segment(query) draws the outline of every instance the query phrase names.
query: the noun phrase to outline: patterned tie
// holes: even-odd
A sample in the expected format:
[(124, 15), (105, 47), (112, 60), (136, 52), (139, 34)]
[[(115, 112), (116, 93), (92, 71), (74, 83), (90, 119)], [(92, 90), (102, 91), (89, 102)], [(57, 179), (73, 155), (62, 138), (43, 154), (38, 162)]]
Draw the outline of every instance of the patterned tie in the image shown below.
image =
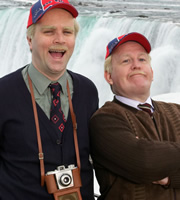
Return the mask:
[(152, 106), (150, 104), (146, 103), (142, 104), (139, 104), (138, 107), (142, 110), (146, 112), (151, 116), (149, 117), (153, 117), (153, 114), (151, 110)]
[(61, 133), (64, 131), (65, 125), (66, 120), (64, 115), (61, 109), (60, 95), (62, 88), (61, 90), (61, 85), (57, 82), (58, 83), (50, 84), (49, 86), (51, 90), (51, 92), (53, 96), (52, 102), (51, 104), (50, 119), (53, 123), (58, 129)]

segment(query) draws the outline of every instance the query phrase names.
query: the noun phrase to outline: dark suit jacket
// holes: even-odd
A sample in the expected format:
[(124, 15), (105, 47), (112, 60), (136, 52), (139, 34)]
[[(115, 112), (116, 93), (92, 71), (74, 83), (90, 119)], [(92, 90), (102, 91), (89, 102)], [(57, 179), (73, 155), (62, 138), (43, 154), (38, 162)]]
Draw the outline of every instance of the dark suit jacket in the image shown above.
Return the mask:
[[(15, 72), (0, 79), (0, 200), (48, 200), (53, 199), (53, 196), (48, 194), (46, 188), (40, 186), (40, 166), (38, 156), (38, 152), (37, 139), (34, 119), (31, 98), (29, 91), (26, 86), (21, 73), (22, 69), (20, 69)], [(82, 184), (81, 193), (84, 200), (93, 200), (93, 176), (92, 167), (89, 161), (89, 141), (88, 126), (90, 117), (94, 113), (98, 106), (98, 100), (97, 89), (91, 81), (83, 76), (69, 71), (71, 77), (72, 75), (74, 91), (72, 100), (78, 126), (77, 130), (81, 163), (81, 172)], [(45, 172), (53, 171), (60, 165), (76, 164), (76, 160), (73, 137), (73, 131), (71, 117), (69, 113), (65, 130), (62, 137), (58, 134), (45, 114), (37, 104), (37, 106), (43, 151), (44, 152)]]

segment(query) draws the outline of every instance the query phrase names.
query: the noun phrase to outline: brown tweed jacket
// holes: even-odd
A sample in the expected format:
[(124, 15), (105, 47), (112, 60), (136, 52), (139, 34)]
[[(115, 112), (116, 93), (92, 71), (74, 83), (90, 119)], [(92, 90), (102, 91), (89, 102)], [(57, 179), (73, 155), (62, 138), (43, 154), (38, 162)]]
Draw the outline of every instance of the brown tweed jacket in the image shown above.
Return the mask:
[[(92, 116), (90, 123), (91, 152), (97, 179), (100, 185), (100, 189), (101, 195), (100, 200), (180, 200), (180, 105), (169, 103), (153, 101), (153, 105), (155, 109), (153, 115), (154, 119), (152, 120), (146, 112), (140, 111), (134, 108), (124, 104), (115, 99), (111, 102), (108, 102)], [(169, 187), (164, 187), (160, 185), (156, 185), (151, 182), (159, 180), (165, 177), (170, 177), (170, 183)]]

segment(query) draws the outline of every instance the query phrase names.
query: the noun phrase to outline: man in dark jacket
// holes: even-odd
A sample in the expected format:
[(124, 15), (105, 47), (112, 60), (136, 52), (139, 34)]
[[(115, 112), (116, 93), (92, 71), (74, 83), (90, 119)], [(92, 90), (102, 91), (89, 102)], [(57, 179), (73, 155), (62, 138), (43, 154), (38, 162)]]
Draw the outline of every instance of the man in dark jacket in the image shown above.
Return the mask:
[[(89, 120), (92, 115), (98, 108), (98, 96), (96, 87), (90, 80), (83, 76), (66, 69), (69, 60), (73, 52), (75, 43), (75, 39), (79, 28), (76, 19), (78, 12), (67, 0), (40, 0), (31, 7), (28, 21), (27, 30), (27, 38), (32, 54), (32, 63), (0, 79), (0, 113), (1, 117), (0, 124), (0, 200), (49, 200), (53, 199), (53, 194), (49, 194), (46, 187), (47, 183), (43, 186), (44, 180), (41, 181), (40, 159), (44, 162), (45, 173), (50, 172), (50, 174), (55, 173), (58, 166), (63, 166), (58, 170), (65, 178), (60, 181), (57, 176), (57, 189), (63, 192), (66, 191), (67, 198), (62, 195), (58, 199), (74, 199), (93, 200), (93, 173), (91, 164), (89, 160), (89, 137), (88, 128)], [(72, 194), (69, 194), (68, 189), (73, 189), (77, 180), (73, 173), (77, 166), (77, 160), (73, 132), (73, 127), (69, 106), (67, 87), (68, 80), (72, 103), (76, 117), (77, 125), (77, 135), (79, 150), (81, 168), (80, 173), (81, 181), (78, 182), (78, 186)], [(37, 110), (43, 154), (39, 154), (35, 121), (30, 91), (29, 83), (32, 83), (33, 93), (35, 98)], [(55, 89), (52, 87), (58, 85), (59, 89), (57, 93), (56, 99), (52, 101)], [(50, 111), (54, 109), (58, 105), (58, 115), (51, 115)], [(76, 191), (80, 191), (80, 194)]]
[(104, 75), (106, 80), (110, 85), (115, 96), (113, 102), (108, 102), (93, 115), (90, 124), (90, 131), (92, 154), (95, 169), (98, 182), (99, 182), (101, 195), (99, 199), (108, 200), (174, 200), (180, 199), (180, 109), (180, 105), (169, 103), (155, 101), (150, 98), (150, 88), (153, 78), (153, 71), (151, 67), (149, 54), (151, 50), (149, 42), (144, 36), (138, 33), (128, 33), (112, 40), (107, 46), (107, 50)]

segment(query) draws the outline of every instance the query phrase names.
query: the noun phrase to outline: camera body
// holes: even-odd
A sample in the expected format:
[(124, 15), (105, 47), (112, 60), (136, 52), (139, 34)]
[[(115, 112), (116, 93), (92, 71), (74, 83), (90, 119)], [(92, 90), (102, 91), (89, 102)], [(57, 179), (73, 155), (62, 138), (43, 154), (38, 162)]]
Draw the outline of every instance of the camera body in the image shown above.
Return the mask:
[(75, 186), (74, 185), (74, 181), (73, 177), (72, 170), (76, 168), (75, 167), (74, 165), (70, 165), (66, 168), (63, 164), (62, 166), (58, 166), (57, 169), (58, 170), (47, 172), (47, 176), (48, 175), (54, 174), (55, 176), (56, 181), (57, 185), (58, 190), (59, 189), (63, 189), (71, 187)]
[(62, 166), (58, 166), (56, 170), (52, 171), (46, 173), (45, 180), (47, 188), (49, 194), (53, 194), (55, 199), (56, 200), (82, 200), (82, 198), (80, 192), (81, 183), (80, 172), (79, 168), (78, 168), (73, 165), (68, 165), (68, 167), (65, 167), (63, 164)]

